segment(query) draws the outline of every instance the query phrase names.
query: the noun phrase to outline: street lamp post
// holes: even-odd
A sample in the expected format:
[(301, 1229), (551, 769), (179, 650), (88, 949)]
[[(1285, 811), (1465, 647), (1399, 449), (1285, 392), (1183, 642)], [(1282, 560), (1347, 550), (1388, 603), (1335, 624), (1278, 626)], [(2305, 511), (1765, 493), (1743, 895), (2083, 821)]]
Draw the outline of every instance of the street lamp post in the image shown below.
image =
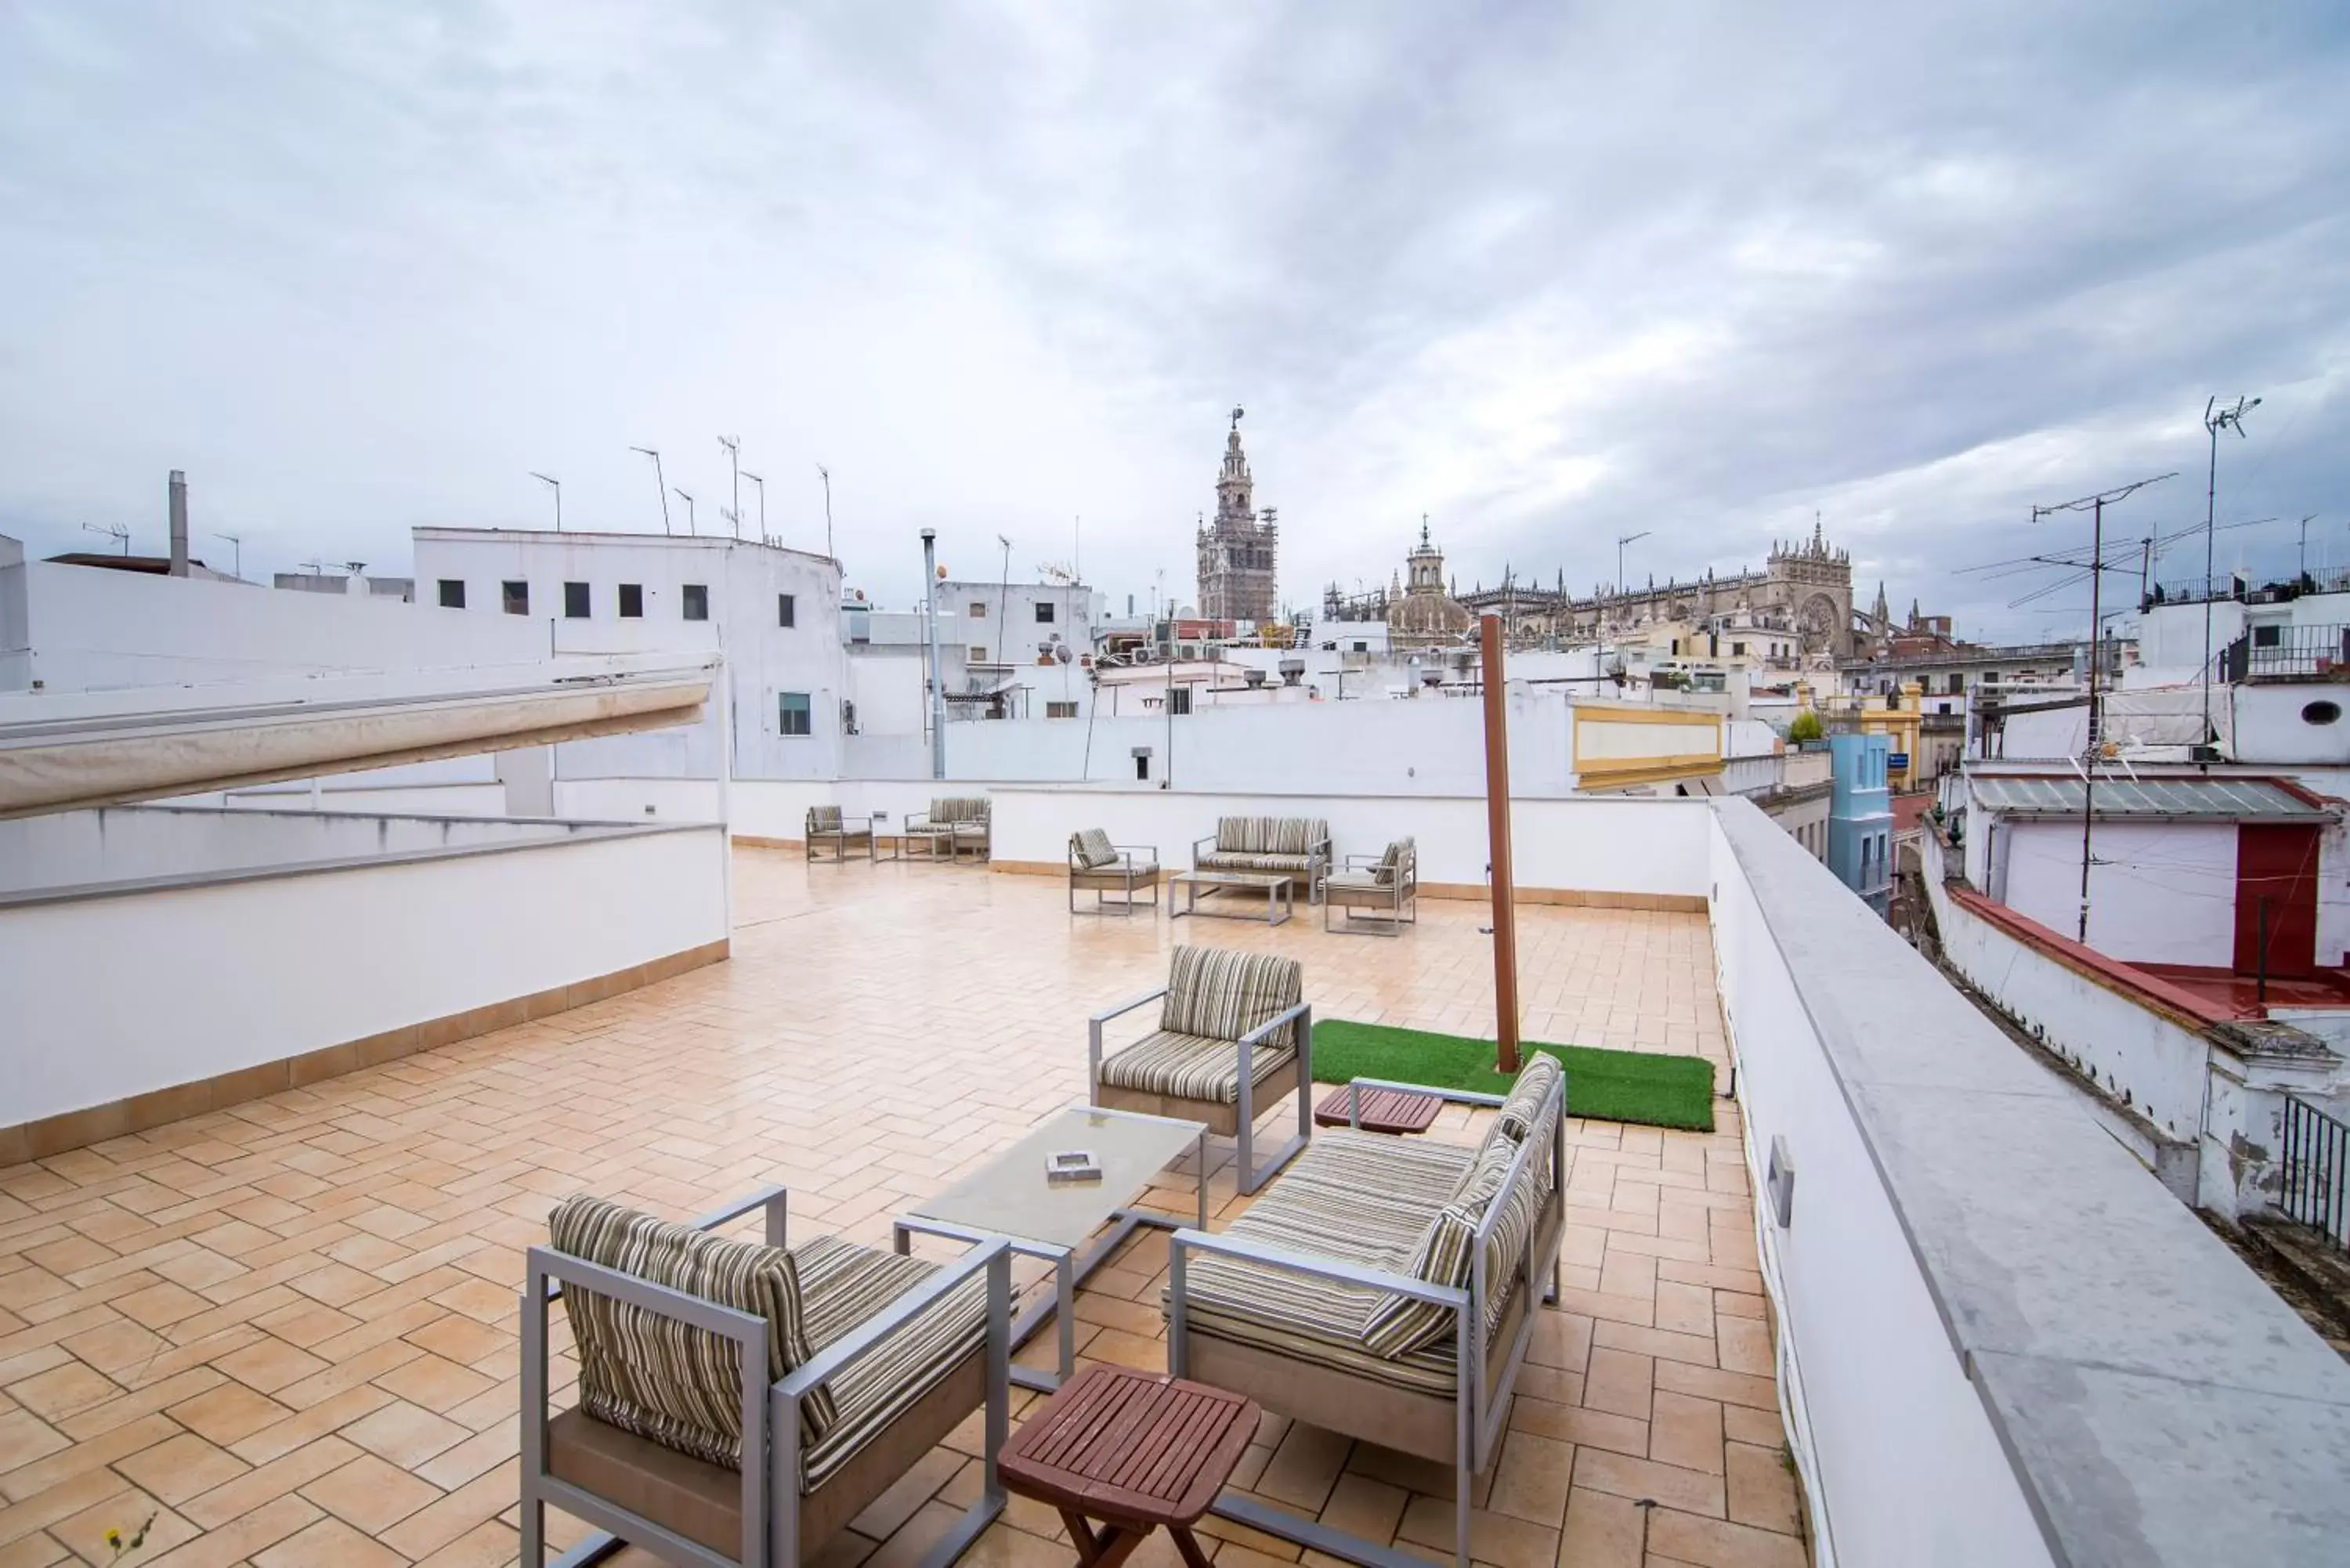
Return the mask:
[(689, 515), (689, 536), (698, 536), (698, 530), (695, 524), (694, 510), (694, 497), (681, 488), (672, 487), (673, 493), (685, 502)]
[(668, 491), (662, 472), (660, 452), (655, 449), (632, 446), (630, 450), (649, 457), (651, 461), (656, 472), (657, 497), (660, 504), (663, 520), (665, 536), (671, 535), (671, 531), (668, 504)]
[(548, 485), (553, 493), (555, 514), (555, 531), (562, 532), (560, 493), (561, 486), (559, 480), (534, 470), (530, 476)]

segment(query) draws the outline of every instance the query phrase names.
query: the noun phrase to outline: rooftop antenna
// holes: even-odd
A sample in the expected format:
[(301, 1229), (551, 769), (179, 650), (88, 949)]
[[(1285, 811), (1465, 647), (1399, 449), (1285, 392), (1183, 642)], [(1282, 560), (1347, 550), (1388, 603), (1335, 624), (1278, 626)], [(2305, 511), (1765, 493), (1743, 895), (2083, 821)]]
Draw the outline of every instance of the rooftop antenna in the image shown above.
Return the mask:
[(2082, 769), (2084, 797), (2080, 894), (2076, 940), (2086, 946), (2090, 909), (2091, 847), (2095, 772), (2102, 737), (2099, 676), (2103, 652), (2101, 628), (2101, 586), (2107, 567), (2102, 556), (2102, 512), (2106, 505), (2121, 500), (2144, 488), (2177, 476), (2174, 472), (2145, 479), (2061, 504), (2033, 506), (2031, 515), (2033, 524), (2057, 513), (2087, 509), (2093, 512), (2093, 541), (2091, 550), (2092, 613), (2087, 641), (2088, 691), (2087, 743)]
[(632, 446), (629, 450), (650, 457), (656, 471), (657, 494), (661, 506), (665, 537), (671, 533), (670, 515), (667, 504), (668, 493), (661, 469), (660, 454), (658, 450), (640, 446)]
[(2206, 575), (2204, 585), (2203, 665), (2201, 674), (2203, 737), (2207, 744), (2211, 737), (2210, 688), (2212, 625), (2211, 580), (2214, 569), (2213, 540), (2216, 508), (2216, 457), (2218, 434), (2224, 429), (2233, 430), (2240, 439), (2245, 438), (2242, 417), (2262, 400), (2239, 397), (2231, 407), (2221, 409), (2214, 397), (2208, 400), (2204, 421), (2210, 439), (2210, 464), (2207, 483)]
[(2320, 514), (2305, 514), (2299, 522), (2300, 537), (2299, 545), (2300, 565), (2298, 576), (2307, 576), (2307, 532), (2309, 524)]
[(213, 536), (225, 542), (231, 543), (234, 552), (233, 574), (238, 580), (242, 581), (241, 564), (241, 535), (225, 533), (215, 533)]
[(773, 543), (767, 535), (764, 507), (764, 480), (762, 476), (749, 471), (741, 471), (740, 477), (753, 482), (757, 487), (760, 539), (763, 544)]
[(1007, 536), (1000, 534), (996, 536), (1003, 553), (1000, 577), (999, 607), (996, 633), (997, 663), (1005, 663), (1005, 642), (1006, 633), (1005, 618), (1008, 600), (1008, 566), (1012, 543)]
[(82, 530), (102, 535), (117, 541), (121, 545), (123, 555), (127, 557), (130, 554), (130, 533), (127, 527), (120, 524), (109, 524), (102, 525), (85, 523), (81, 524)]
[(560, 499), (560, 483), (557, 479), (533, 470), (529, 475), (549, 486), (553, 493), (555, 511), (555, 531), (562, 532)]
[(1625, 577), (1625, 549), (1629, 544), (1650, 536), (1652, 531), (1645, 530), (1620, 537), (1617, 541), (1618, 556), (1618, 572), (1616, 590), (1620, 597), (1626, 593)]
[(823, 483), (825, 497), (825, 510), (827, 528), (827, 556), (837, 559), (834, 549), (831, 494), (828, 467), (820, 462), (816, 465)]
[(733, 509), (723, 514), (732, 520), (735, 538), (740, 536), (740, 490), (741, 473), (739, 462), (739, 437), (719, 436), (718, 442), (729, 454), (733, 469)]
[(691, 536), (699, 536), (694, 519), (694, 497), (680, 488), (672, 487), (673, 493), (686, 503), (689, 514), (689, 533)]

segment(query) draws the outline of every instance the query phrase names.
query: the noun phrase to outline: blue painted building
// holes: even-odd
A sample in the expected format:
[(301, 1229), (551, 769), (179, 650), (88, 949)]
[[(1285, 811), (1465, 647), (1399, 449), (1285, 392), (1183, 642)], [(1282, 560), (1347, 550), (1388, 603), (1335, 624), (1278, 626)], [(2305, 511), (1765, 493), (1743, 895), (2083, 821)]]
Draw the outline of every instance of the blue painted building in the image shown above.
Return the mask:
[(1826, 864), (1834, 873), (1881, 915), (1888, 910), (1893, 877), (1890, 861), (1894, 821), (1888, 783), (1890, 740), (1885, 733), (1830, 735), (1832, 786)]

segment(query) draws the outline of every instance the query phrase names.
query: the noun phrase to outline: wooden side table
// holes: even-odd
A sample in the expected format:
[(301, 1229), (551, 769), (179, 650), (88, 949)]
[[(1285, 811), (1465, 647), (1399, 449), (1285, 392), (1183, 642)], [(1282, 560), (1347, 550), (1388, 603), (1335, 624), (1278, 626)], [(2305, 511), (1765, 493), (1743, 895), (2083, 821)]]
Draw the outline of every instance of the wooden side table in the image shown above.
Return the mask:
[[(1167, 1528), (1189, 1568), (1210, 1568), (1191, 1528), (1217, 1499), (1260, 1422), (1260, 1408), (1252, 1399), (1203, 1385), (1121, 1367), (1097, 1366), (1083, 1370), (1037, 1409), (1002, 1451), (998, 1469), (1007, 1490), (1055, 1506), (1076, 1547), (1081, 1568), (1117, 1568), (1157, 1528)], [(1098, 1535), (1088, 1520), (1102, 1521)]]
[[(1360, 1097), (1360, 1126), (1363, 1130), (1396, 1134), (1413, 1134), (1426, 1131), (1435, 1121), (1444, 1103), (1440, 1095), (1383, 1088), (1362, 1090)], [(1326, 1127), (1347, 1127), (1350, 1125), (1350, 1087), (1342, 1085), (1325, 1094), (1315, 1106), (1315, 1124)]]

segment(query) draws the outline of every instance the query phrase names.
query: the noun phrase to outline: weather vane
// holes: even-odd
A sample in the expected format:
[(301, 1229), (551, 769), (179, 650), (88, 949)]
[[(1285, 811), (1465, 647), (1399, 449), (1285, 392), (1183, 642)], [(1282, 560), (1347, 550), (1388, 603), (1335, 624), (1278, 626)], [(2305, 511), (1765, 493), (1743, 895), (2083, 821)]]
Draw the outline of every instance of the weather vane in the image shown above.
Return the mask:
[(1232, 429), (1236, 431), (1238, 424), (1244, 414), (1244, 409), (1236, 405), (1232, 411)]

